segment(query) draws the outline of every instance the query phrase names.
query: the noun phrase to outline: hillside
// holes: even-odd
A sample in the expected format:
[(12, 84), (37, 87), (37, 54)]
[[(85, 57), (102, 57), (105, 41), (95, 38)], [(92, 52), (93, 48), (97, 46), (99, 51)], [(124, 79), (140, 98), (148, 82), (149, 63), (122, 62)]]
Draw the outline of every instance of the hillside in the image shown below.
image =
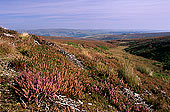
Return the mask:
[(125, 49), (126, 51), (139, 56), (143, 56), (143, 57), (151, 59), (156, 60), (163, 63), (165, 69), (170, 69), (170, 36), (168, 36), (166, 37), (149, 38), (148, 38), (132, 40), (129, 40), (129, 47)]
[[(155, 65), (158, 61), (147, 59), (140, 56), (136, 56), (124, 51), (128, 46), (119, 44), (119, 41), (111, 43), (95, 40), (72, 40), (47, 38), (42, 36), (38, 36), (29, 34), (21, 34), (11, 30), (0, 28), (0, 70), (1, 78), (0, 76), (1, 86), (1, 111), (67, 111), (74, 112), (85, 111), (89, 112), (98, 111), (104, 112), (117, 111), (169, 111), (170, 107), (170, 76), (166, 70), (165, 72), (161, 65)], [(165, 74), (161, 76), (158, 74)]]

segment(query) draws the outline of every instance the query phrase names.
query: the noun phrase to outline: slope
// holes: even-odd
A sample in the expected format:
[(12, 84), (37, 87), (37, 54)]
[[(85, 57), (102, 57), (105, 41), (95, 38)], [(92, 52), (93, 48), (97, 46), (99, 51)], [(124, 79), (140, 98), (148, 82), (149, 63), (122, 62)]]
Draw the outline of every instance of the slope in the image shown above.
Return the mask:
[(168, 37), (162, 37), (152, 38), (148, 39), (148, 38), (136, 40), (129, 42), (129, 48), (125, 49), (127, 51), (131, 53), (132, 54), (138, 55), (147, 58), (159, 61), (163, 63), (165, 69), (170, 69), (170, 36), (166, 36)]
[[(169, 111), (169, 96), (170, 96), (168, 79), (148, 75), (153, 71), (156, 71), (159, 67), (151, 64), (157, 61), (155, 61), (132, 55), (123, 51), (125, 47), (119, 46), (101, 41), (75, 40), (46, 40), (41, 37), (35, 35), (14, 33), (9, 33), (14, 31), (5, 30), (1, 28), (0, 45), (1, 52), (0, 56), (2, 69), (1, 76), (1, 110), (5, 111), (9, 110), (14, 111), (20, 110), (21, 111), (90, 111), (151, 111), (155, 110), (160, 111)], [(142, 67), (142, 70), (148, 71), (143, 73), (137, 68)]]

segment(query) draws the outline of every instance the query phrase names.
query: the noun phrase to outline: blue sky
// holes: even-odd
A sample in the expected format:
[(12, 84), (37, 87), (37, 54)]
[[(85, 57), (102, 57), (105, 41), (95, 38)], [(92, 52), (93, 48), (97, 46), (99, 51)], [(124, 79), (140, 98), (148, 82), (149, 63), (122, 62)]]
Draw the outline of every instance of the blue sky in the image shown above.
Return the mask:
[(57, 28), (66, 28), (87, 29), (142, 29), (165, 30), (170, 30), (170, 0), (0, 0), (0, 25), (8, 28), (15, 29), (34, 29)]

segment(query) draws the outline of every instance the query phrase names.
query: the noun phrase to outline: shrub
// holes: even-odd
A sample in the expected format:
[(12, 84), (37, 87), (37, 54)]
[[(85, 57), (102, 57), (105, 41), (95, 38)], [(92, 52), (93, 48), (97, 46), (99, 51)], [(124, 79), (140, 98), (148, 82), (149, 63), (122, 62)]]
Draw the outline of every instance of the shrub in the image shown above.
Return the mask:
[(10, 34), (18, 34), (17, 31), (13, 30), (8, 30), (6, 31)]
[(165, 61), (167, 62), (163, 62), (164, 68), (165, 69), (166, 69), (170, 70), (170, 60)]
[(50, 98), (52, 98), (56, 96), (54, 95), (62, 94), (66, 95), (70, 97), (75, 97), (82, 98), (83, 96), (83, 91), (84, 87), (82, 83), (78, 78), (80, 74), (80, 73), (75, 74), (71, 74), (67, 71), (59, 72), (55, 70), (54, 71), (55, 74), (39, 73), (41, 72), (35, 73), (34, 73), (29, 70), (25, 70), (21, 72), (20, 73), (18, 76), (14, 76), (14, 86), (11, 82), (11, 85), (14, 89), (17, 94), (26, 102), (28, 106), (35, 103), (39, 108), (41, 104), (44, 101), (48, 101), (50, 96)]

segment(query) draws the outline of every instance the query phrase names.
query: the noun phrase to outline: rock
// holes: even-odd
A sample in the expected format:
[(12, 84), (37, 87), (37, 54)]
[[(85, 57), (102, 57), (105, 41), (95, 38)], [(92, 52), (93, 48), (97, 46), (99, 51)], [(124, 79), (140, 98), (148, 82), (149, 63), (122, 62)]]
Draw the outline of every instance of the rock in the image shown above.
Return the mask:
[(39, 45), (41, 44), (36, 40), (34, 40), (34, 44), (35, 43)]
[(89, 103), (87, 104), (92, 106), (92, 103)]
[(152, 77), (153, 76), (153, 72), (150, 72), (149, 75), (150, 76)]
[(82, 103), (79, 99), (78, 102), (75, 101), (70, 98), (68, 98), (65, 96), (59, 95), (55, 95), (55, 98), (53, 98), (49, 97), (50, 101), (51, 101), (59, 105), (60, 105), (60, 107), (64, 109), (68, 107), (72, 108), (74, 111), (78, 111), (78, 112), (82, 111), (81, 106), (83, 105), (83, 101)]
[(134, 100), (136, 105), (143, 105), (144, 104), (147, 108), (147, 110), (152, 112), (153, 110), (151, 107), (153, 106), (148, 104), (144, 101), (144, 98), (143, 98), (138, 94), (134, 92), (127, 88), (124, 88), (123, 86), (123, 94), (128, 96), (129, 97)]
[(15, 36), (10, 34), (4, 33), (3, 32), (4, 36), (11, 37), (15, 37)]

